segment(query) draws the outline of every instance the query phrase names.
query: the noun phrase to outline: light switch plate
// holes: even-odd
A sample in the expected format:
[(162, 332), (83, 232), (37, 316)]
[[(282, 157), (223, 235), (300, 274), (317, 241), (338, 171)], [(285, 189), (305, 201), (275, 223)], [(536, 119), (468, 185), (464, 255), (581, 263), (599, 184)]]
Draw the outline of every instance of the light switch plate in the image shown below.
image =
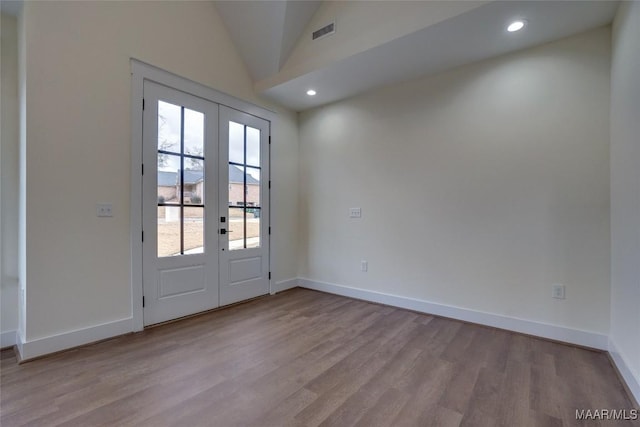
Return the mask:
[(552, 287), (552, 297), (556, 299), (565, 299), (565, 286), (561, 284), (554, 284)]
[(113, 211), (112, 204), (108, 203), (99, 203), (101, 204), (97, 204), (97, 216), (100, 217), (113, 217)]
[(349, 217), (352, 218), (361, 218), (361, 208), (357, 207), (359, 208), (350, 208), (349, 213)]

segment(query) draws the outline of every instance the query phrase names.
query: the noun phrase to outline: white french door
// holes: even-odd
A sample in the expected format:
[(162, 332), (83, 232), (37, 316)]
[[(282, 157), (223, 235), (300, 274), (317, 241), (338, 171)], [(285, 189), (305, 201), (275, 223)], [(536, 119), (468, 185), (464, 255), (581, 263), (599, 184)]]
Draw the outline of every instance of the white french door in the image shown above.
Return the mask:
[(218, 203), (216, 180), (218, 165), (217, 147), (218, 137), (218, 105), (194, 96), (146, 80), (144, 84), (143, 151), (144, 172), (143, 179), (143, 269), (144, 325), (150, 325), (217, 307), (219, 303), (218, 288), (218, 241), (216, 232)]
[(142, 217), (143, 233), (143, 322), (145, 326), (174, 319), (269, 293), (269, 225), (268, 146), (269, 122), (172, 88), (144, 80)]
[(219, 205), (221, 210), (220, 221), (220, 304), (225, 305), (269, 293), (269, 122), (251, 115), (220, 105), (220, 161), (219, 172), (220, 176)]

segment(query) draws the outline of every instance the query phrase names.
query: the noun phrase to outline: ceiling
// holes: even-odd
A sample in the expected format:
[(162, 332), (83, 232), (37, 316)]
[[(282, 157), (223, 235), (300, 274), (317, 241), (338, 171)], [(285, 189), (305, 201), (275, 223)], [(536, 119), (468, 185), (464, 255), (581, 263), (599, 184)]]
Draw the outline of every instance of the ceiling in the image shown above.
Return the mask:
[[(459, 66), (555, 40), (608, 24), (613, 20), (618, 4), (616, 0), (562, 1), (491, 1), (442, 21), (431, 24), (403, 36), (388, 40), (345, 57), (293, 74), (280, 72), (302, 37), (307, 37), (314, 28), (309, 28), (309, 24), (323, 2), (319, 0), (264, 0), (244, 1), (214, 1), (238, 51), (242, 57), (255, 83), (269, 81), (274, 83), (259, 86), (259, 94), (295, 111), (301, 111), (343, 99), (384, 85), (444, 71)], [(23, 1), (1, 0), (2, 12), (14, 15), (19, 12)], [(527, 27), (515, 33), (506, 32), (507, 24), (516, 18), (527, 19)], [(437, 7), (438, 2), (424, 1), (425, 7)], [(312, 88), (318, 92), (313, 97), (306, 95), (306, 91)], [(336, 31), (342, 31), (339, 24)]]
[[(492, 1), (469, 11), (325, 65), (261, 90), (261, 95), (295, 111), (301, 111), (349, 97), (388, 84), (439, 72), (462, 65), (555, 40), (608, 24), (612, 21), (618, 5), (618, 1)], [(310, 32), (305, 28), (321, 1), (247, 1), (215, 2), (255, 82), (278, 73), (301, 35)], [(528, 20), (525, 29), (515, 33), (507, 33), (506, 26), (516, 18)], [(311, 87), (318, 93), (312, 97), (305, 94)]]
[(256, 1), (215, 1), (216, 6), (228, 30), (254, 81), (260, 80), (275, 74), (279, 71), (313, 15), (322, 2), (318, 0), (296, 1), (274, 1), (270, 0)]

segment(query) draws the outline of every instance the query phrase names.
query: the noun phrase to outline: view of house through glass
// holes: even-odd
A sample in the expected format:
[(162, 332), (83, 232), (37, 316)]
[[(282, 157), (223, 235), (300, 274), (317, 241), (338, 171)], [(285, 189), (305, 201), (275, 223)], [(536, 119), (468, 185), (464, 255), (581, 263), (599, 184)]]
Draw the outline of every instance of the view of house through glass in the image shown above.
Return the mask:
[(260, 189), (260, 130), (234, 122), (229, 122), (229, 242), (229, 250), (260, 247), (260, 220), (261, 216)]
[(200, 253), (204, 253), (204, 211), (205, 207), (204, 192), (205, 179), (204, 172), (204, 114), (187, 108), (158, 100), (157, 194), (158, 204), (157, 227), (157, 254), (162, 257)]

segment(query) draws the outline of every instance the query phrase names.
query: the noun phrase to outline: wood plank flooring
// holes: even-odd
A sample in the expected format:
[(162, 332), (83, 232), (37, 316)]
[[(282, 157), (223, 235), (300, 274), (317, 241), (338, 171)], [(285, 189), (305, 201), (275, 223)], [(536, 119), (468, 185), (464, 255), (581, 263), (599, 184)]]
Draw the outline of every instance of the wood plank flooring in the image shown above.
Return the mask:
[(605, 354), (503, 331), (297, 288), (277, 295), (52, 356), (18, 366), (12, 350), (2, 352), (0, 383), (1, 425), (86, 426), (102, 425), (183, 426), (566, 426), (574, 425), (639, 426), (634, 421), (575, 421), (575, 409), (629, 409), (633, 408)]

